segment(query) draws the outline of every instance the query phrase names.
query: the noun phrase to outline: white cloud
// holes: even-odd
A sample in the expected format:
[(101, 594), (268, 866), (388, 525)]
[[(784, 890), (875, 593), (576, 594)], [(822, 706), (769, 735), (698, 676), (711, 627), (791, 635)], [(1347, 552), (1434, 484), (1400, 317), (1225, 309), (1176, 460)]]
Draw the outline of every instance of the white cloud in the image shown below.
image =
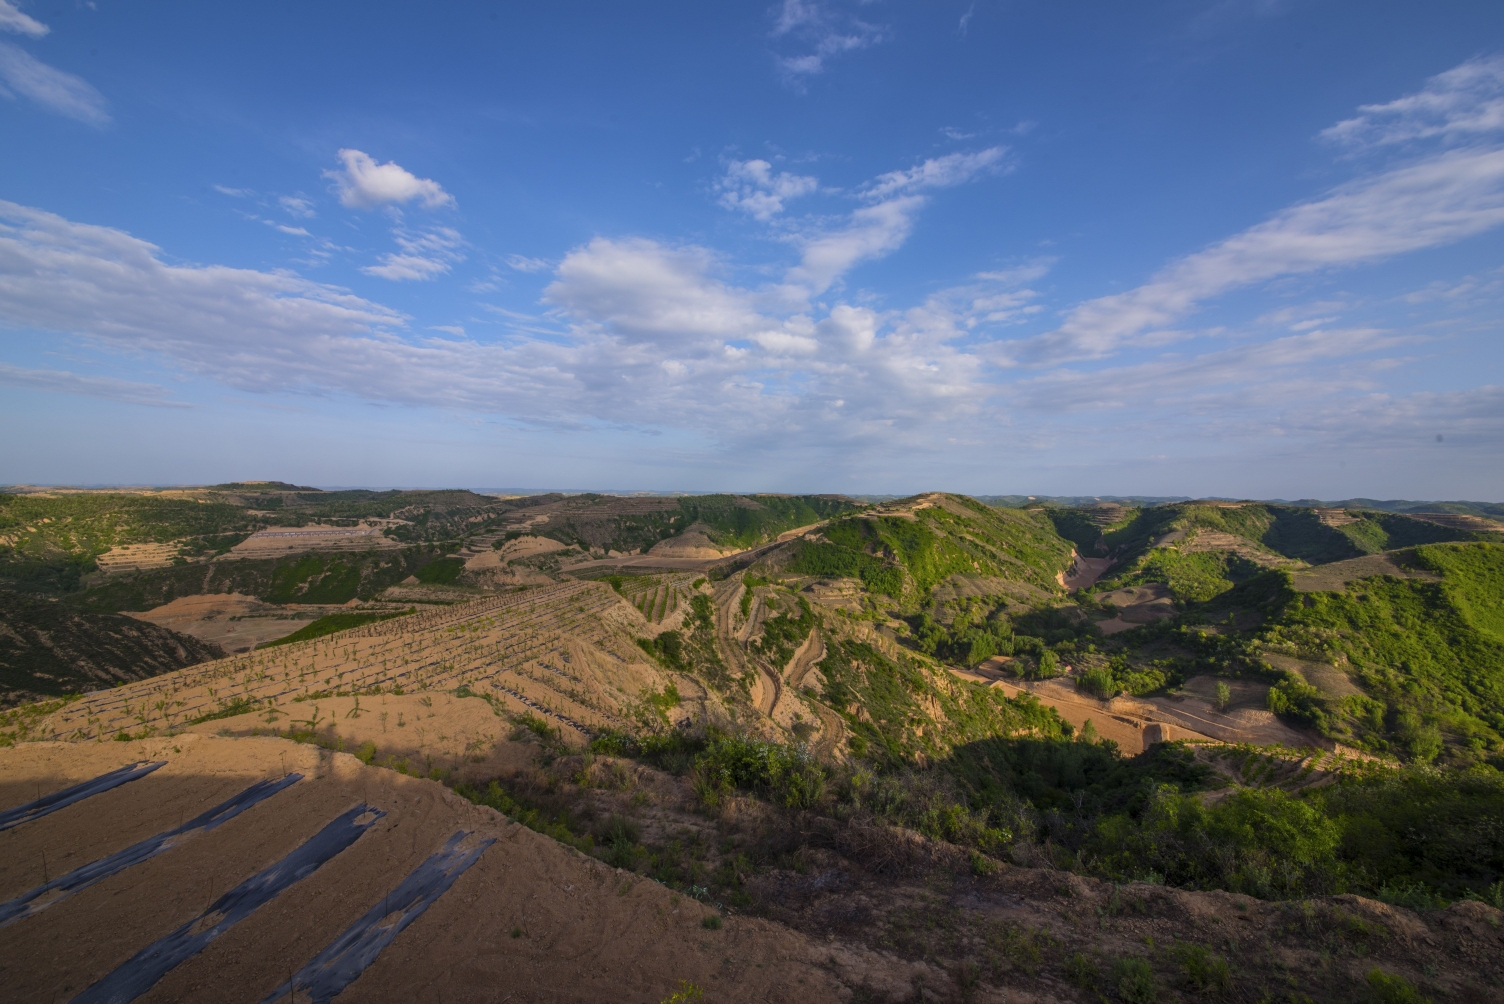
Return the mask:
[(430, 279), (450, 271), (451, 266), (448, 262), (438, 259), (406, 254), (389, 253), (382, 256), (380, 265), (362, 267), (360, 271), (366, 274), (394, 281), (416, 280), (421, 281)]
[(835, 10), (831, 6), (811, 0), (785, 0), (779, 11), (772, 34), (776, 38), (792, 38), (810, 50), (796, 55), (777, 56), (777, 64), (788, 81), (798, 86), (800, 78), (824, 72), (826, 60), (832, 56), (869, 47), (885, 40), (882, 29)]
[[(1286, 402), (1310, 395), (1308, 383), (1293, 384), (1290, 379), (1311, 376), (1311, 368), (1318, 364), (1349, 360), (1360, 354), (1393, 348), (1405, 340), (1371, 327), (1329, 331), (1315, 330), (1258, 343), (1241, 345), (1189, 357), (1171, 355), (1147, 362), (1092, 371), (1061, 370), (1010, 385), (1015, 401), (1028, 408), (1057, 411), (1132, 407), (1151, 408), (1177, 402), (1183, 405), (1199, 401), (1203, 411), (1214, 402), (1226, 402), (1228, 389), (1255, 387), (1265, 405), (1277, 404), (1276, 396), (1284, 393)], [(1326, 375), (1322, 377), (1330, 390), (1337, 390)]]
[(746, 161), (731, 160), (727, 164), (726, 174), (717, 182), (716, 188), (721, 192), (719, 204), (728, 209), (743, 211), (764, 223), (784, 210), (786, 201), (814, 192), (818, 187), (818, 180), (811, 176), (796, 175), (786, 172), (772, 173), (772, 166), (767, 160), (755, 159)]
[(364, 152), (353, 149), (341, 149), (338, 154), (344, 165), (343, 169), (325, 171), (324, 176), (335, 180), (341, 203), (350, 208), (372, 208), (386, 204), (403, 204), (417, 200), (427, 209), (455, 205), (455, 200), (436, 181), (419, 178), (393, 162), (379, 164)]
[(698, 247), (670, 248), (645, 239), (613, 240), (598, 238), (568, 254), (557, 268), (555, 281), (545, 291), (545, 300), (584, 322), (606, 326), (635, 341), (663, 339), (678, 349), (698, 340), (702, 349), (722, 340), (744, 337), (763, 323), (748, 295), (709, 276), (716, 261), (710, 251)]
[(0, 0), (0, 30), (39, 38), (48, 34), (50, 30), (48, 26), (39, 22), (27, 15), (7, 0)]
[(1148, 283), (1128, 292), (1091, 300), (1072, 310), (1057, 331), (1013, 345), (1008, 352), (1018, 362), (1038, 362), (1105, 355), (1135, 341), (1153, 337), (1155, 331), (1193, 312), (1203, 301), (1237, 288), (1281, 277), (1381, 260), (1402, 253), (1451, 243), (1504, 224), (1504, 149), (1467, 149), (1448, 152), (1337, 188), (1317, 200), (1290, 207), (1269, 220), (1166, 267)]
[[(10, 89), (31, 99), (49, 110), (96, 127), (102, 127), (110, 122), (107, 102), (98, 91), (80, 77), (58, 70), (39, 61), (23, 50), (8, 42), (0, 42), (0, 80)], [(10, 97), (3, 87), (0, 93)]]
[(293, 348), (292, 359), (356, 334), (404, 324), (401, 314), (338, 289), (285, 275), (219, 266), (193, 267), (163, 264), (154, 246), (114, 229), (75, 223), (49, 213), (0, 201), (0, 322), (9, 327), (84, 335), (119, 347), (161, 352), (189, 368), (243, 387), (274, 387), (288, 378), (264, 358)]
[(551, 264), (548, 260), (533, 257), (529, 257), (518, 254), (511, 254), (506, 257), (505, 262), (511, 269), (525, 273), (535, 273), (548, 269)]
[(1339, 143), (1362, 148), (1436, 138), (1445, 141), (1466, 141), (1504, 132), (1504, 57), (1496, 56), (1471, 60), (1430, 79), (1420, 92), (1383, 104), (1360, 106), (1358, 116), (1343, 121), (1323, 131), (1322, 137)]
[(862, 189), (862, 194), (869, 198), (878, 199), (899, 193), (911, 193), (934, 188), (950, 187), (968, 182), (982, 173), (1003, 170), (1007, 147), (993, 147), (972, 153), (956, 153), (930, 159), (910, 169), (891, 172), (881, 175)]
[(233, 188), (217, 184), (211, 187), (220, 193), (228, 196), (237, 198), (246, 197), (255, 194), (250, 190)]
[[(761, 455), (802, 456), (826, 477), (906, 451), (921, 468), (953, 471), (957, 449), (970, 464), (1013, 465), (1023, 451), (1045, 450), (1071, 415), (1080, 416), (1082, 438), (1072, 456), (1120, 459), (1176, 433), (1206, 437), (1236, 416), (1244, 429), (1284, 428), (1312, 443), (1353, 434), (1319, 409), (1340, 400), (1359, 401), (1401, 441), (1411, 427), (1456, 420), (1438, 431), (1480, 439), (1501, 424), (1499, 394), (1448, 401), (1384, 396), (1382, 352), (1415, 339), (1373, 330), (1315, 331), (1188, 358), (1168, 355), (1134, 367), (1052, 373), (1002, 386), (989, 366), (985, 328), (1015, 323), (1038, 305), (1032, 285), (1050, 265), (1044, 259), (989, 271), (903, 311), (837, 302), (827, 311), (776, 312), (764, 291), (739, 287), (721, 276), (722, 262), (705, 248), (598, 238), (566, 254), (545, 294), (549, 310), (539, 317), (495, 308), (509, 323), (505, 339), (481, 342), (453, 323), (415, 334), (400, 313), (337, 288), (283, 274), (164, 263), (153, 246), (118, 231), (75, 223), (32, 209), (0, 202), (0, 325), (79, 337), (80, 349), (136, 354), (246, 392), (345, 396), (377, 403), (476, 411), (558, 429), (618, 428), (676, 430), (720, 443), (708, 460), (745, 466)], [(456, 247), (457, 233), (402, 233), (413, 248)], [(91, 387), (152, 403), (154, 390)], [(66, 378), (0, 374), (1, 379), (62, 384)], [(1096, 417), (1104, 406), (1118, 409), (1109, 424)]]
[(64, 371), (27, 369), (0, 362), (0, 385), (56, 393), (63, 393), (158, 407), (187, 407), (184, 403), (170, 399), (167, 390), (160, 386), (105, 377), (88, 377)]
[[(300, 196), (281, 196), (278, 201), (282, 208), (291, 215), (297, 218), (312, 218), (316, 216), (312, 201)], [(220, 191), (229, 191), (224, 189)]]
[(304, 237), (311, 236), (309, 232), (305, 229), (300, 227), (293, 227), (276, 223), (271, 223), (275, 228), (281, 232), (291, 235)]

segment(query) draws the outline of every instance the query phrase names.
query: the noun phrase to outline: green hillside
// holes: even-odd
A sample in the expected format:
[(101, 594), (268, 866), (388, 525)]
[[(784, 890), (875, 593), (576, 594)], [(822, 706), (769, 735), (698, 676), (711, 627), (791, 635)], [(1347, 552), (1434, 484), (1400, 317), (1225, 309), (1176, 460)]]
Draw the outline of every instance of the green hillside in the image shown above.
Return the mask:
[(936, 496), (934, 505), (908, 507), (888, 515), (880, 511), (837, 519), (824, 528), (818, 541), (798, 541), (782, 561), (784, 571), (797, 575), (859, 578), (870, 591), (897, 603), (901, 609), (916, 611), (930, 603), (934, 589), (952, 575), (997, 578), (1025, 584), (1048, 594), (1060, 590), (1056, 576), (1069, 565), (1070, 545), (1055, 533), (1050, 524), (1033, 513), (995, 508), (960, 495)]
[(842, 496), (721, 495), (633, 498), (588, 494), (570, 497), (550, 507), (548, 521), (526, 531), (587, 549), (598, 548), (624, 553), (641, 552), (696, 525), (715, 544), (728, 549), (748, 549), (769, 542), (782, 532), (861, 509), (859, 504)]
[[(1179, 602), (1206, 602), (1259, 572), (1260, 568), (1292, 563), (1323, 564), (1383, 551), (1434, 543), (1493, 539), (1496, 535), (1444, 527), (1405, 514), (1368, 510), (1343, 512), (1341, 526), (1324, 523), (1315, 509), (1257, 503), (1226, 505), (1184, 503), (1125, 511), (1121, 520), (1103, 527), (1095, 524), (1092, 510), (1049, 508), (1044, 511), (1058, 532), (1086, 556), (1110, 556), (1117, 560), (1109, 576), (1098, 584), (1098, 591), (1155, 581), (1168, 585)], [(1206, 534), (1226, 534), (1236, 541), (1213, 546), (1207, 542)]]
[(1469, 543), (1420, 546), (1414, 550), (1413, 563), (1442, 576), (1439, 582), (1379, 576), (1352, 582), (1344, 592), (1283, 593), (1259, 636), (1261, 643), (1340, 666), (1365, 693), (1362, 697), (1332, 698), (1297, 678), (1281, 681), (1271, 702), (1274, 708), (1343, 742), (1427, 762), (1445, 753), (1452, 758), (1504, 752), (1504, 544)]

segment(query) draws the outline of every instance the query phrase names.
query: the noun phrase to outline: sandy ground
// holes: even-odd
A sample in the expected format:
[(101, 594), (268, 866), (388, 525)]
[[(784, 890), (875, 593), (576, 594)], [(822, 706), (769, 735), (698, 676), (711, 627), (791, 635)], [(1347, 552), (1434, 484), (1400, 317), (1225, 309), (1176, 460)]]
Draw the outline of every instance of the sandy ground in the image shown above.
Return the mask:
[(398, 935), (340, 997), (341, 1002), (484, 1001), (661, 1001), (688, 979), (717, 1001), (806, 1001), (839, 999), (843, 988), (824, 964), (830, 949), (771, 922), (730, 917), (718, 931), (701, 925), (712, 909), (647, 880), (611, 868), (458, 797), (439, 784), (360, 764), (354, 757), (282, 740), (182, 736), (150, 742), (91, 744), (39, 743), (0, 751), (0, 809), (140, 759), (166, 759), (168, 765), (145, 778), (1, 833), (0, 890), (10, 899), (54, 876), (173, 827), (258, 781), (300, 771), (306, 779), (223, 824), (0, 931), (0, 975), (10, 1000), (52, 1001), (76, 995), (156, 939), (197, 918), (219, 895), (282, 858), (340, 813), (363, 802), (386, 812), (360, 839), (173, 969), (139, 1000), (146, 1002), (256, 1000), (269, 995), (459, 830), (496, 841), (435, 903)]
[(1363, 696), (1363, 691), (1353, 683), (1349, 677), (1335, 665), (1271, 653), (1263, 653), (1264, 660), (1274, 667), (1300, 674), (1306, 681), (1320, 690), (1324, 696), (1339, 699), (1352, 696)]
[(345, 607), (312, 605), (284, 606), (269, 604), (241, 593), (189, 595), (145, 612), (128, 613), (133, 617), (219, 645), (227, 652), (248, 652), (257, 645), (283, 637), (300, 629), (313, 620), (332, 612), (344, 611)]

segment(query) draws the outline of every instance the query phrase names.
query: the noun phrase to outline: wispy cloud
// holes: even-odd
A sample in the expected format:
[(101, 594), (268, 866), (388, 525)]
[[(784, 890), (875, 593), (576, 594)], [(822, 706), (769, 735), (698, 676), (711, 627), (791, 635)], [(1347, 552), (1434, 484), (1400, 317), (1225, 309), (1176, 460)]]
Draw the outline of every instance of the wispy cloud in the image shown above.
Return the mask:
[(817, 0), (785, 0), (778, 10), (772, 34), (774, 38), (797, 43), (803, 51), (776, 56), (777, 63), (786, 80), (798, 87), (804, 78), (822, 73), (826, 67), (826, 61), (833, 56), (866, 48), (884, 41), (884, 30)]
[(516, 254), (507, 255), (505, 260), (507, 265), (514, 270), (525, 273), (534, 273), (546, 270), (550, 267), (551, 263), (544, 259)]
[(48, 26), (32, 18), (20, 10), (8, 0), (0, 0), (0, 30), (39, 38), (48, 34), (51, 30)]
[(361, 268), (365, 274), (394, 281), (420, 281), (430, 279), (450, 271), (453, 264), (463, 261), (465, 257), (459, 250), (465, 243), (458, 231), (445, 227), (436, 227), (420, 233), (399, 229), (394, 232), (394, 238), (402, 253), (389, 253), (382, 256), (380, 264)]
[(918, 214), (927, 203), (926, 191), (958, 185), (1003, 168), (1006, 148), (996, 147), (973, 153), (958, 153), (927, 160), (911, 168), (883, 174), (858, 189), (858, 197), (872, 204), (855, 209), (841, 224), (794, 236), (802, 250), (801, 261), (786, 272), (784, 292), (792, 301), (823, 293), (856, 264), (888, 255), (902, 246), (912, 232)]
[(1465, 143), (1504, 132), (1504, 56), (1473, 59), (1428, 80), (1423, 90), (1387, 103), (1361, 106), (1358, 114), (1321, 132), (1323, 138), (1352, 147), (1367, 148), (1430, 139)]
[(340, 149), (339, 155), (343, 168), (325, 171), (324, 176), (334, 180), (341, 203), (347, 207), (367, 209), (389, 204), (405, 204), (415, 200), (428, 209), (455, 205), (455, 200), (437, 181), (419, 178), (393, 162), (379, 164), (363, 151), (352, 149)]
[(27, 97), (48, 110), (96, 127), (103, 127), (111, 121), (106, 100), (95, 88), (82, 78), (46, 65), (12, 43), (0, 42), (0, 95), (12, 98), (12, 91)]
[(281, 196), (278, 200), (279, 205), (288, 213), (297, 218), (312, 218), (317, 215), (311, 200), (300, 196)]
[(156, 407), (188, 407), (185, 403), (172, 400), (165, 388), (155, 385), (121, 380), (113, 378), (84, 376), (66, 371), (27, 369), (0, 362), (0, 385), (49, 392), (85, 396)]
[(1504, 224), (1504, 149), (1456, 150), (1339, 187), (1318, 199), (1288, 208), (1271, 219), (1168, 266), (1146, 284), (1128, 292), (1092, 300), (1072, 310), (1055, 332), (1015, 344), (1009, 352), (1016, 361), (1035, 363), (1102, 356), (1181, 319), (1209, 299), (1235, 289), (1281, 277), (1381, 260), (1403, 253), (1448, 244)]
[(998, 146), (975, 152), (962, 152), (929, 159), (914, 167), (881, 175), (862, 189), (862, 194), (869, 199), (879, 199), (900, 193), (912, 193), (930, 189), (949, 187), (965, 183), (986, 172), (997, 172), (1005, 169), (1006, 147)]

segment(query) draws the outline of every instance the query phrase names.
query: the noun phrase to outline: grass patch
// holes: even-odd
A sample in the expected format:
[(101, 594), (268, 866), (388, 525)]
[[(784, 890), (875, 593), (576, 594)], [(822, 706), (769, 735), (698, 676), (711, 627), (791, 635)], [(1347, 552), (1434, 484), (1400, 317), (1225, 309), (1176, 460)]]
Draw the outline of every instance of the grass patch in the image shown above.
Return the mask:
[(327, 615), (311, 622), (298, 630), (282, 638), (258, 645), (256, 649), (263, 649), (315, 639), (364, 625), (407, 615), (416, 611), (414, 607), (402, 612), (385, 614), (340, 613)]

